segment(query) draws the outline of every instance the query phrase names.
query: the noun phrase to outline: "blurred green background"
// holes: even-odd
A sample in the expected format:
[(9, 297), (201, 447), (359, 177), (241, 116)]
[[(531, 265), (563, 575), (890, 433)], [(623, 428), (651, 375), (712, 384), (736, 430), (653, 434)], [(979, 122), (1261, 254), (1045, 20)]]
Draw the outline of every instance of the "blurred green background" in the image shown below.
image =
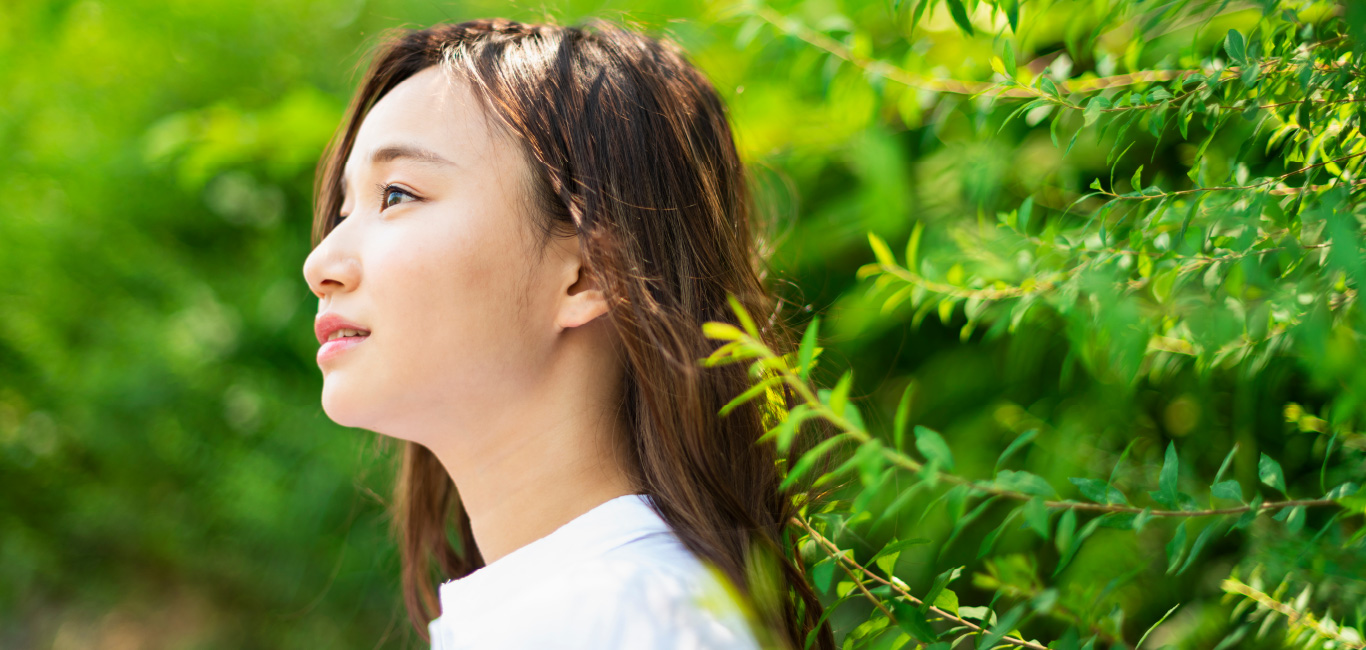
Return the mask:
[[(349, 0), (11, 1), (0, 4), (0, 280), (0, 648), (419, 648), (399, 599), (398, 563), (385, 509), (393, 478), (391, 450), (372, 433), (336, 426), (322, 412), (311, 322), (317, 306), (300, 272), (309, 248), (311, 174), (376, 37), (384, 29), (494, 16), (570, 23), (587, 16), (630, 21), (677, 39), (722, 91), (774, 224), (772, 266), (794, 323), (825, 313), (822, 382), (857, 367), (853, 395), (872, 425), (885, 426), (907, 381), (918, 382), (912, 417), (945, 432), (966, 475), (987, 475), (1001, 449), (1028, 427), (1045, 427), (1025, 466), (1062, 486), (1068, 476), (1104, 476), (1129, 442), (1133, 458), (1157, 464), (1168, 441), (1179, 440), (1192, 473), (1209, 476), (1235, 442), (1242, 446), (1230, 475), (1255, 486), (1257, 450), (1275, 452), (1291, 480), (1314, 485), (1325, 441), (1282, 416), (1288, 400), (1315, 411), (1332, 398), (1294, 359), (1273, 359), (1259, 375), (1169, 373), (1156, 380), (1119, 381), (1076, 360), (1064, 325), (1036, 318), (1011, 334), (960, 336), (962, 316), (910, 326), (910, 313), (886, 317), (854, 273), (871, 259), (868, 231), (899, 245), (915, 225), (969, 221), (1010, 208), (1045, 184), (1076, 192), (1106, 170), (1105, 149), (1084, 142), (1065, 160), (1038, 119), (1000, 131), (1001, 117), (979, 100), (897, 89), (795, 38), (756, 38), (760, 26), (725, 2), (531, 3)], [(1211, 543), (1207, 566), (1177, 579), (1131, 578), (1166, 544), (1166, 537), (1098, 533), (1057, 582), (1094, 594), (1108, 579), (1130, 576), (1114, 594), (1135, 624), (1154, 622), (1173, 602), (1205, 598), (1164, 634), (1198, 647), (1224, 625), (1217, 582), (1240, 562), (1302, 570), (1319, 580), (1328, 603), (1362, 602), (1362, 555), (1332, 552), (1272, 528)], [(988, 31), (969, 39), (944, 10), (928, 15), (902, 50), (905, 67), (930, 77), (988, 80), (995, 45)], [(850, 33), (855, 53), (904, 36), (902, 3), (809, 0), (771, 5), (821, 30)], [(970, 533), (937, 564), (932, 555), (901, 562), (897, 573), (922, 591), (939, 568), (972, 562), (981, 534)], [(1038, 67), (1074, 65), (1061, 51), (1067, 12), (1028, 35)], [(1123, 179), (1141, 163), (1179, 175), (1191, 145), (1146, 138), (1151, 160), (1120, 162)], [(1050, 544), (1012, 533), (1002, 539), (1001, 554), (1056, 559)], [(1329, 486), (1362, 474), (1362, 436), (1354, 433), (1353, 461), (1334, 466)], [(1096, 45), (1111, 54), (1075, 64), (1101, 71), (1132, 49), (1121, 38)], [(1256, 22), (1250, 10), (1216, 18), (1207, 39)], [(1142, 52), (1154, 64), (1192, 39), (1182, 31)], [(1243, 142), (1237, 129), (1212, 144), (1210, 157), (1229, 157)], [(867, 604), (832, 616), (841, 634), (858, 623)], [(990, 602), (990, 582), (960, 588), (960, 597)], [(929, 518), (923, 536), (941, 536), (950, 522)]]

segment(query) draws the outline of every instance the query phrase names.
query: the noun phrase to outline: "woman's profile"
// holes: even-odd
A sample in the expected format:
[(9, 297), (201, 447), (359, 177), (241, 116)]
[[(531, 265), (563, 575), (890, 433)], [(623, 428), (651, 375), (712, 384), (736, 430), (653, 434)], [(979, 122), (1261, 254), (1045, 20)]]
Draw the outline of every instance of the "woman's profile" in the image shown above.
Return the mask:
[[(751, 385), (745, 365), (700, 366), (716, 345), (702, 335), (702, 322), (733, 320), (728, 294), (752, 314), (775, 313), (750, 222), (750, 193), (721, 98), (674, 44), (602, 21), (571, 28), (496, 19), (398, 31), (379, 46), (317, 171), (312, 249), (302, 270), (319, 303), (317, 330), (324, 410), (333, 421), (405, 441), (395, 504), (404, 594), (410, 620), (435, 648), (709, 648), (834, 647), (815, 593), (807, 584), (787, 527), (795, 505), (781, 485), (772, 447), (755, 441), (764, 431), (763, 401), (752, 401), (721, 417), (720, 408)], [(791, 335), (775, 317), (762, 330), (776, 349), (786, 349)]]

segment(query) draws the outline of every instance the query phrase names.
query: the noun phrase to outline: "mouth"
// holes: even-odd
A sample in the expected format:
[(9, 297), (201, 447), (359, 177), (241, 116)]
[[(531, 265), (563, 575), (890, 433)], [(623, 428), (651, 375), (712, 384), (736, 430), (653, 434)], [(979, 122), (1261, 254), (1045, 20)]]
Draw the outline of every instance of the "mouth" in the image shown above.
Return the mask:
[(369, 338), (370, 332), (343, 329), (332, 333), (327, 340), (321, 346), (318, 351), (317, 358), (318, 363), (321, 364), (338, 356), (360, 345)]
[(365, 338), (369, 336), (370, 332), (365, 330), (341, 328), (332, 332), (324, 343), (328, 343), (343, 338)]
[(320, 345), (317, 357), (319, 364), (359, 345), (369, 338), (372, 332), (361, 325), (333, 312), (326, 312), (321, 314), (315, 319), (314, 332)]

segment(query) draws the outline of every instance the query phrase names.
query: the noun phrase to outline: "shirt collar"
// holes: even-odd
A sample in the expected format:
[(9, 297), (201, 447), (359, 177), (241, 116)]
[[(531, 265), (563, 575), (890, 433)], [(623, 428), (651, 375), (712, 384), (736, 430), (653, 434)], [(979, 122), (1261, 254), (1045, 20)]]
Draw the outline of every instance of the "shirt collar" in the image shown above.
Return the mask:
[(442, 613), (462, 610), (471, 599), (486, 600), (509, 586), (521, 584), (523, 578), (544, 575), (575, 561), (598, 556), (612, 549), (650, 534), (670, 531), (669, 526), (652, 507), (650, 497), (643, 494), (630, 494), (613, 498), (591, 509), (548, 534), (521, 547), (463, 577), (445, 582), (439, 588)]

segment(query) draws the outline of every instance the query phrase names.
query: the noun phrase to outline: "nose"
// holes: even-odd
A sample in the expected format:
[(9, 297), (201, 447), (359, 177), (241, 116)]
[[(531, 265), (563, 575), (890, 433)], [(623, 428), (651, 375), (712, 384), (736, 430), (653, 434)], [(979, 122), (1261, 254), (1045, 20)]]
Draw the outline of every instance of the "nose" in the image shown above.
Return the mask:
[(344, 239), (337, 236), (344, 228), (344, 224), (337, 227), (316, 247), (308, 255), (303, 266), (303, 273), (312, 293), (321, 300), (325, 300), (333, 293), (355, 291), (360, 282), (360, 263), (357, 257), (345, 244)]

